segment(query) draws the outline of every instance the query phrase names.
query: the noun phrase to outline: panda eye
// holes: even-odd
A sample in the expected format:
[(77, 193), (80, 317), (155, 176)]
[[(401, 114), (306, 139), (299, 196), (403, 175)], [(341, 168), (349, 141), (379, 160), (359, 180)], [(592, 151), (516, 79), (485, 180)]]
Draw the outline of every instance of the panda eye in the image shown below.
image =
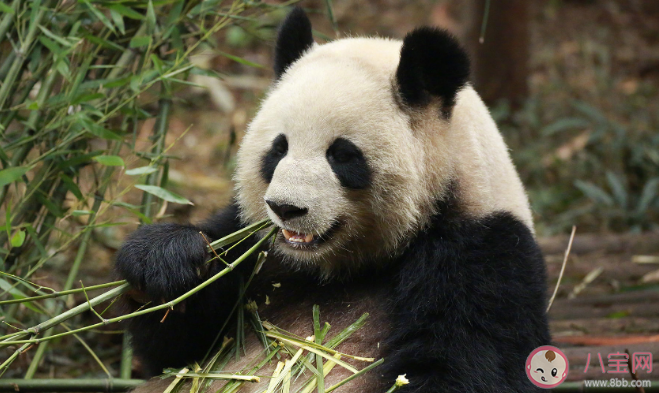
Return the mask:
[(558, 372), (557, 369), (558, 368), (553, 368), (551, 372), (551, 375), (554, 377), (556, 377)]
[(343, 139), (337, 139), (330, 147), (327, 152), (327, 156), (328, 160), (332, 163), (340, 164), (344, 164), (350, 162), (355, 159), (361, 157), (361, 153), (355, 145), (348, 141)]
[(279, 135), (273, 142), (273, 145), (271, 151), (274, 156), (280, 157), (284, 156), (287, 152), (288, 149), (288, 145), (286, 137), (282, 134), (283, 135)]
[(356, 155), (351, 152), (345, 151), (340, 150), (338, 151), (330, 151), (328, 154), (329, 158), (335, 162), (336, 163), (346, 163), (352, 160), (355, 156)]

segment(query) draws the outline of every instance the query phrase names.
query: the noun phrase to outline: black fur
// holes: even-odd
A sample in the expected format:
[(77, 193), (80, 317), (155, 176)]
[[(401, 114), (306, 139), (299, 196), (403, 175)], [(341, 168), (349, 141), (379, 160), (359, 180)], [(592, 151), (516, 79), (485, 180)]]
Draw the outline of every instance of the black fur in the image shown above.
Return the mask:
[(393, 299), (391, 319), (395, 326), (387, 345), (389, 352), (385, 364), (385, 378), (390, 381), (400, 374), (407, 373), (410, 384), (403, 388), (403, 392), (502, 392), (540, 392), (528, 379), (525, 373), (525, 359), (535, 347), (551, 344), (546, 317), (546, 283), (543, 257), (529, 229), (511, 214), (502, 212), (477, 220), (461, 217), (445, 206), (444, 213), (436, 216), (428, 229), (421, 232), (399, 259), (400, 269)]
[[(528, 380), (524, 370), (525, 359), (533, 348), (550, 343), (545, 310), (545, 275), (543, 259), (530, 230), (511, 214), (502, 212), (477, 220), (461, 216), (452, 202), (444, 203), (428, 228), (420, 232), (387, 272), (366, 272), (366, 278), (380, 277), (378, 283), (390, 288), (383, 291), (390, 294), (389, 309), (392, 332), (384, 347), (386, 359), (383, 371), (383, 386), (392, 382), (397, 375), (406, 373), (411, 383), (403, 388), (403, 392), (539, 392)], [(179, 367), (203, 357), (234, 304), (238, 291), (236, 274), (230, 274), (186, 301), (183, 309), (175, 310), (160, 324), (163, 314), (153, 313), (129, 320), (128, 328), (132, 334), (135, 352), (143, 360), (148, 375), (158, 374), (164, 367)], [(202, 245), (194, 241), (193, 233), (202, 228), (213, 240), (240, 228), (235, 204), (199, 228), (169, 224), (146, 226), (132, 235), (117, 256), (117, 271), (134, 285), (150, 289), (150, 293), (165, 296), (175, 292), (169, 287), (172, 277), (192, 277), (178, 286), (179, 293), (200, 280), (188, 270), (201, 260), (199, 249)], [(339, 285), (345, 291), (362, 282), (363, 277), (356, 273), (352, 282)], [(246, 275), (253, 267), (253, 262), (246, 262), (238, 267)], [(247, 244), (229, 258), (234, 258), (252, 244)], [(267, 282), (280, 279), (269, 276), (258, 278)], [(312, 293), (313, 279), (303, 287)], [(215, 266), (209, 275), (223, 267)], [(159, 249), (171, 250), (163, 255)], [(318, 286), (320, 293), (327, 288)]]
[(280, 133), (274, 140), (271, 148), (262, 159), (260, 174), (267, 183), (271, 182), (276, 168), (279, 162), (286, 156), (288, 149), (288, 143), (285, 135)]
[(423, 27), (415, 30), (405, 36), (401, 52), (401, 58), (396, 73), (396, 78), (400, 96), (405, 104), (414, 107), (427, 105), (433, 96), (442, 99), (442, 116), (449, 118), (454, 105), (457, 92), (467, 83), (469, 76), (469, 62), (468, 55), (451, 34), (444, 30), (428, 27)]
[[(202, 230), (210, 242), (240, 229), (237, 205), (233, 204), (198, 227), (168, 223), (142, 226), (128, 238), (116, 256), (115, 268), (118, 274), (146, 296), (154, 305), (181, 295), (225, 267), (221, 262), (213, 262), (208, 266), (203, 264), (207, 260), (206, 243), (198, 232)], [(230, 274), (179, 304), (162, 322), (165, 312), (151, 313), (127, 320), (127, 328), (131, 334), (134, 352), (143, 361), (146, 376), (159, 375), (165, 367), (180, 367), (203, 358), (229, 314), (238, 296), (240, 275), (245, 275), (252, 271), (255, 261), (251, 259), (242, 263)], [(229, 253), (227, 260), (232, 261), (255, 243), (248, 239)], [(130, 296), (124, 296), (124, 306), (132, 311), (143, 305)]]
[(288, 15), (280, 27), (277, 39), (274, 60), (274, 66), (275, 78), (279, 79), (290, 65), (299, 59), (314, 43), (311, 23), (303, 10), (299, 7), (295, 7)]
[(337, 138), (328, 149), (326, 155), (332, 169), (343, 187), (354, 189), (366, 189), (371, 183), (371, 170), (362, 152), (355, 144), (348, 140), (343, 138)]

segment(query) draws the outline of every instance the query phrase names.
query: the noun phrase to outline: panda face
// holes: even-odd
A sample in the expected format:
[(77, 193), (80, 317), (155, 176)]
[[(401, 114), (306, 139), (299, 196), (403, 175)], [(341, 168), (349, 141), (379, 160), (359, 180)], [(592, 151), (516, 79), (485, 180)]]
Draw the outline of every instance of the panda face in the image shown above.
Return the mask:
[[(341, 56), (328, 56), (322, 50), (342, 42), (324, 45), (307, 55), (284, 75), (264, 101), (241, 144), (236, 175), (237, 195), (244, 221), (253, 222), (268, 217), (281, 228), (276, 241), (276, 251), (286, 260), (296, 264), (321, 267), (328, 275), (340, 267), (352, 268), (364, 261), (386, 256), (417, 226), (422, 215), (419, 198), (428, 194), (423, 190), (424, 154), (424, 141), (414, 136), (408, 115), (399, 108), (393, 91), (389, 72), (374, 72), (370, 64)], [(381, 40), (381, 44), (395, 54), (400, 50), (400, 43)]]

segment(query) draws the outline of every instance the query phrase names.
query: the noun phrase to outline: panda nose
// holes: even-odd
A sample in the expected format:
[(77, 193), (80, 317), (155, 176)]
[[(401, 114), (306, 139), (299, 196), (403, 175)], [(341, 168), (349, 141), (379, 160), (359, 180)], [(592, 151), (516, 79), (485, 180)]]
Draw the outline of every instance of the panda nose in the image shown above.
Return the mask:
[(275, 214), (283, 221), (298, 217), (304, 216), (308, 212), (308, 208), (300, 208), (296, 206), (288, 204), (278, 204), (269, 200), (265, 201)]

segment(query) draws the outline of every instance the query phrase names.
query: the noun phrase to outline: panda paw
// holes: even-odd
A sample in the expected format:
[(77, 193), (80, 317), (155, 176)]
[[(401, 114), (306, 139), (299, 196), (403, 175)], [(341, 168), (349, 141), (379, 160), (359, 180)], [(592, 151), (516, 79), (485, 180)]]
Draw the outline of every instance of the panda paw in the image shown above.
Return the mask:
[(171, 300), (198, 285), (201, 281), (199, 270), (204, 264), (208, 258), (205, 241), (196, 227), (167, 223), (142, 226), (129, 236), (116, 255), (115, 268), (119, 275), (139, 291), (145, 293), (150, 300), (155, 301)]

